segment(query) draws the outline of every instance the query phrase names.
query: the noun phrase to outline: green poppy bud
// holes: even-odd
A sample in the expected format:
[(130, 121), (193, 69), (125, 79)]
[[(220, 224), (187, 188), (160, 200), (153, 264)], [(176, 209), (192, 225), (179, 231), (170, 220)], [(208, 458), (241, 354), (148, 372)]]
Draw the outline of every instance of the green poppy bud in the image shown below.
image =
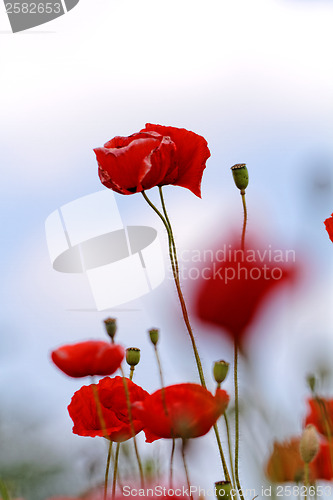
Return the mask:
[(232, 172), (235, 184), (237, 188), (241, 190), (241, 194), (244, 194), (249, 181), (248, 171), (246, 165), (247, 164), (235, 164), (235, 165), (231, 167)]
[(306, 379), (307, 381), (307, 383), (312, 393), (316, 392), (315, 391), (316, 385), (316, 378), (314, 374), (309, 374)]
[(126, 360), (127, 364), (131, 366), (135, 366), (139, 363), (140, 359), (140, 349), (138, 348), (133, 347), (131, 348), (126, 349)]
[(215, 362), (213, 368), (213, 373), (215, 381), (219, 384), (224, 381), (227, 375), (229, 368), (229, 363), (223, 360), (221, 360)]
[(305, 464), (309, 464), (314, 459), (317, 454), (319, 450), (319, 438), (318, 433), (314, 425), (310, 424), (304, 429), (300, 442), (300, 453), (303, 460)]
[(156, 346), (158, 342), (159, 338), (159, 329), (157, 329), (153, 328), (155, 329), (151, 329), (148, 331), (150, 338), (150, 339), (154, 346)]
[(114, 338), (117, 330), (117, 320), (114, 318), (108, 318), (104, 320), (106, 331), (108, 335), (112, 340), (112, 342)]
[(231, 497), (231, 483), (226, 481), (220, 481), (215, 483), (215, 494), (218, 500), (223, 500), (232, 498)]

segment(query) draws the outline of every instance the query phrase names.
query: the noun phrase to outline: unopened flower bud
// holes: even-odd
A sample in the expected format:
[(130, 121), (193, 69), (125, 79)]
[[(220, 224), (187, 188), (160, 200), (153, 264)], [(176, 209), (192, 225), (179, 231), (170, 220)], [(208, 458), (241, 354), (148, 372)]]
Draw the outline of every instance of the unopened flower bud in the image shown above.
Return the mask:
[(316, 385), (316, 378), (314, 374), (309, 374), (307, 377), (307, 383), (312, 393), (316, 392), (315, 391)]
[(153, 328), (154, 329), (150, 329), (148, 333), (149, 333), (150, 339), (154, 346), (156, 346), (158, 342), (159, 338), (159, 329)]
[(238, 189), (240, 189), (242, 194), (244, 194), (249, 181), (248, 171), (246, 165), (247, 164), (235, 164), (235, 165), (231, 167), (232, 172), (235, 184)]
[(300, 452), (302, 459), (304, 463), (309, 464), (314, 459), (317, 454), (319, 450), (319, 437), (316, 429), (314, 425), (310, 424), (304, 429), (300, 442)]
[(218, 500), (223, 500), (232, 498), (231, 497), (231, 483), (226, 481), (220, 481), (215, 483), (215, 494)]
[(221, 360), (215, 362), (213, 368), (213, 373), (215, 381), (219, 384), (224, 381), (227, 375), (229, 368), (229, 363), (223, 360)]
[(108, 318), (104, 320), (106, 331), (109, 337), (113, 340), (117, 330), (117, 320), (113, 318)]
[(133, 347), (131, 348), (126, 349), (126, 360), (127, 364), (131, 366), (135, 366), (139, 363), (140, 359), (140, 349), (138, 348)]

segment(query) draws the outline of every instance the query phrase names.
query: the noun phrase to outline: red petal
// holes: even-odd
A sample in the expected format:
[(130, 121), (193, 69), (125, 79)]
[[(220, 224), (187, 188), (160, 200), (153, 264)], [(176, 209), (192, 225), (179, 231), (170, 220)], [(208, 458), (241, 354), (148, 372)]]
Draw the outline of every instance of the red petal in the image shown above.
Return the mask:
[(196, 195), (201, 197), (201, 183), (203, 172), (206, 166), (206, 161), (210, 156), (210, 152), (208, 148), (207, 141), (201, 136), (185, 129), (181, 128), (161, 126), (148, 123), (142, 131), (155, 131), (164, 136), (170, 137), (176, 146), (177, 152), (176, 158), (178, 167), (178, 175), (176, 179), (172, 179), (172, 175), (165, 178), (162, 185), (171, 184), (178, 185), (190, 189)]
[(153, 175), (151, 179), (152, 185), (143, 187), (141, 183), (143, 179), (151, 169), (150, 154), (160, 145), (160, 140), (156, 138), (140, 138), (134, 140), (124, 147), (108, 148), (98, 148), (94, 150), (96, 155), (99, 167), (99, 176), (102, 183), (107, 187), (122, 194), (132, 194), (154, 186), (157, 183), (153, 183)]
[(324, 223), (330, 239), (333, 243), (333, 212), (331, 216), (331, 217), (325, 220)]

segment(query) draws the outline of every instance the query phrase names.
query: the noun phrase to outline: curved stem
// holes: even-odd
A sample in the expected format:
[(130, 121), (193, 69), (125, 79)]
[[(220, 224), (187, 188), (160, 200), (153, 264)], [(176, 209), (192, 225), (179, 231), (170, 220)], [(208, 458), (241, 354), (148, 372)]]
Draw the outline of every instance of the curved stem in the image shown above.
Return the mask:
[(104, 500), (108, 499), (107, 498), (108, 481), (109, 477), (109, 473), (111, 458), (112, 446), (113, 442), (111, 441), (110, 440), (109, 446), (107, 459), (106, 466), (105, 474), (104, 489)]
[(172, 248), (175, 260), (175, 266), (177, 275), (179, 276), (179, 270), (177, 258), (177, 254), (175, 242), (173, 235), (171, 223), (169, 219), (165, 204), (162, 188), (163, 187), (159, 186), (159, 190), (162, 207), (165, 218), (170, 230)]
[[(176, 248), (171, 226), (165, 207), (164, 199), (163, 197), (162, 207), (164, 204), (164, 210), (165, 216), (160, 212), (147, 196), (143, 190), (142, 194), (145, 200), (148, 204), (160, 218), (164, 225), (168, 235), (169, 251), (169, 255), (173, 273), (174, 281), (176, 286), (177, 292), (181, 307), (184, 321), (191, 341), (193, 351), (195, 358), (200, 380), (202, 386), (206, 389), (206, 384), (202, 366), (195, 340), (190, 323), (185, 301), (181, 289), (178, 270), (179, 269), (176, 252)], [(223, 469), (226, 480), (230, 482), (230, 478), (219, 435), (217, 424), (214, 424), (214, 430), (220, 455)]]
[(117, 443), (115, 458), (114, 471), (113, 476), (112, 495), (112, 499), (116, 498), (115, 497), (116, 487), (117, 476), (118, 468), (119, 455), (120, 447), (120, 443)]

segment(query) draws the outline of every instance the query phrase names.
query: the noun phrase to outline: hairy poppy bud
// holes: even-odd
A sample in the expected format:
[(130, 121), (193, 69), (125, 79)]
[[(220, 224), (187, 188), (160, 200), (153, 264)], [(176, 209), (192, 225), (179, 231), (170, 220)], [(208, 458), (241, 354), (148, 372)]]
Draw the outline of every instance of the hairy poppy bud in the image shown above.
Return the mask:
[(304, 429), (300, 442), (300, 453), (304, 463), (309, 464), (314, 459), (317, 454), (319, 450), (319, 439), (317, 431), (314, 425), (310, 424)]
[(148, 331), (150, 338), (150, 339), (154, 346), (156, 346), (158, 342), (159, 338), (159, 329), (157, 329), (153, 328)]
[(215, 494), (218, 500), (223, 500), (231, 498), (231, 483), (226, 481), (220, 481), (215, 483)]
[(108, 318), (104, 320), (106, 331), (109, 337), (113, 340), (115, 336), (117, 328), (117, 320), (113, 318)]
[(223, 360), (221, 360), (215, 362), (213, 368), (213, 373), (215, 381), (219, 384), (224, 381), (227, 375), (229, 368), (229, 363)]
[(249, 181), (248, 171), (246, 165), (247, 164), (235, 164), (235, 165), (231, 167), (232, 172), (235, 184), (237, 188), (241, 190), (241, 194), (244, 194)]
[(131, 348), (126, 349), (126, 360), (127, 364), (131, 366), (135, 366), (139, 363), (140, 359), (140, 349), (138, 348), (133, 347)]

